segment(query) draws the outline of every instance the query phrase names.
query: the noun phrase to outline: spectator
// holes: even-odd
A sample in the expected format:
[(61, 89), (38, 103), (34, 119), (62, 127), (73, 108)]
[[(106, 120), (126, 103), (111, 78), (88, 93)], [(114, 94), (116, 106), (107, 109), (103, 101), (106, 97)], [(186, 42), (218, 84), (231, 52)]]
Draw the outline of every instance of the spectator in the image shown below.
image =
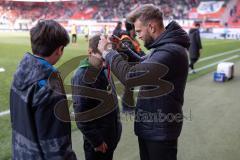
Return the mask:
[(200, 50), (202, 49), (202, 45), (201, 40), (199, 28), (200, 28), (200, 23), (196, 22), (195, 23), (195, 28), (190, 29), (189, 34), (191, 44), (189, 49), (190, 63), (189, 68), (190, 66), (191, 72), (192, 73), (196, 73), (194, 69), (194, 65), (198, 60), (200, 56)]
[(72, 43), (76, 43), (77, 41), (77, 26), (74, 24), (73, 23), (71, 30), (72, 39)]
[[(33, 55), (29, 53), (26, 53), (21, 61), (15, 74), (14, 75), (10, 96), (10, 106), (12, 129), (12, 159), (17, 160), (21, 159), (36, 160), (36, 159), (43, 160), (47, 159), (50, 160), (61, 159), (76, 160), (76, 156), (72, 149), (71, 136), (71, 127), (66, 95), (64, 90), (62, 81), (58, 72), (53, 66), (60, 58), (64, 52), (64, 48), (69, 42), (69, 37), (67, 31), (56, 22), (52, 20), (47, 20), (45, 21), (41, 21), (34, 27), (30, 30), (31, 44)], [(60, 109), (63, 113), (66, 123), (57, 116), (56, 109)], [(49, 79), (51, 82), (51, 86), (48, 82)], [(61, 101), (61, 105), (56, 105)]]
[(120, 37), (124, 31), (122, 29), (122, 23), (120, 20), (117, 24), (117, 25), (113, 31), (113, 35), (118, 36), (116, 37)]
[[(122, 31), (121, 35), (119, 36), (118, 47), (115, 49), (120, 53), (122, 53), (123, 57), (125, 57), (128, 62), (136, 63), (140, 61), (141, 57), (145, 55), (145, 54), (141, 49), (140, 45), (137, 39), (136, 40), (136, 35), (134, 25), (127, 21), (125, 23), (126, 32)], [(133, 111), (134, 108), (135, 110), (134, 99), (134, 95), (132, 90), (131, 92), (131, 88), (125, 88), (124, 91), (122, 98), (122, 103), (123, 111), (131, 111), (129, 112)]]
[[(112, 91), (112, 95), (116, 106), (111, 106), (114, 108), (111, 112), (107, 114), (102, 117), (97, 117), (93, 120), (89, 120), (88, 122), (78, 122), (77, 120), (77, 125), (83, 134), (84, 144), (85, 160), (112, 160), (114, 151), (120, 139), (122, 127), (121, 126), (119, 114), (118, 102), (116, 93), (114, 89), (115, 87), (111, 79), (106, 73), (107, 69), (103, 67), (103, 61), (101, 58), (101, 54), (97, 48), (100, 38), (99, 34), (89, 39), (89, 54), (88, 58), (84, 59), (81, 63), (78, 69), (72, 79), (73, 91), (74, 110), (76, 114), (82, 112), (89, 111), (97, 107), (101, 102), (90, 97), (84, 97), (79, 95), (79, 90), (73, 86), (84, 86), (89, 88), (96, 89), (95, 92), (99, 91), (97, 90), (107, 91), (111, 85)], [(98, 77), (90, 77), (94, 75)], [(92, 97), (96, 97), (93, 94)]]

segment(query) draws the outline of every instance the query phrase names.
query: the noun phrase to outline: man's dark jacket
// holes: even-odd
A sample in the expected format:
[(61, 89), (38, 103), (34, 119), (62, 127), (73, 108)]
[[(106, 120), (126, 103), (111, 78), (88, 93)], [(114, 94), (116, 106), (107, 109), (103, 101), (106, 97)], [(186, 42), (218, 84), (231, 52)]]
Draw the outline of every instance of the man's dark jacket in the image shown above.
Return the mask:
[[(116, 51), (112, 50), (110, 52), (106, 57), (106, 62), (111, 65), (112, 71), (117, 77), (124, 85), (129, 85), (126, 83), (127, 78), (140, 77), (136, 72), (138, 66), (148, 63), (154, 63), (163, 65), (169, 69), (166, 75), (162, 77), (157, 75), (155, 76), (172, 84), (173, 90), (161, 96), (154, 96), (150, 98), (140, 98), (139, 96), (144, 94), (144, 90), (148, 89), (149, 87), (142, 86), (139, 93), (136, 107), (135, 118), (135, 134), (141, 138), (145, 139), (154, 140), (174, 140), (178, 138), (181, 132), (182, 126), (183, 117), (182, 112), (182, 108), (184, 100), (184, 93), (188, 72), (188, 59), (186, 50), (188, 49), (190, 43), (189, 38), (187, 34), (177, 23), (173, 21), (167, 26), (165, 31), (151, 44), (147, 48), (152, 50), (149, 54), (145, 56), (143, 61), (138, 65), (132, 67), (128, 65)], [(160, 70), (162, 68), (154, 68)], [(174, 119), (172, 118), (174, 115)]]
[(84, 140), (85, 140), (92, 145), (92, 148), (98, 147), (100, 145), (104, 142), (108, 145), (110, 151), (114, 151), (120, 139), (122, 128), (120, 120), (119, 110), (117, 96), (115, 91), (115, 87), (112, 80), (108, 79), (107, 70), (103, 68), (101, 71), (93, 67), (88, 61), (88, 59), (84, 59), (80, 64), (79, 68), (76, 71), (72, 79), (73, 94), (74, 110), (76, 114), (90, 110), (97, 107), (101, 102), (93, 97), (96, 96), (91, 94), (92, 98), (81, 95), (77, 88), (74, 88), (74, 86), (82, 86), (91, 88), (96, 90), (96, 95), (99, 90), (103, 91), (107, 91), (110, 86), (111, 86), (114, 99), (114, 105), (112, 111), (94, 119), (90, 120), (86, 122), (77, 122), (78, 127), (84, 135)]
[(191, 29), (190, 28), (189, 35), (191, 44), (189, 48), (189, 53), (190, 59), (198, 59), (200, 56), (200, 49), (202, 49), (202, 45), (201, 40), (199, 29), (195, 28)]
[[(29, 53), (26, 53), (19, 65), (13, 79), (10, 96), (10, 107), (12, 130), (12, 159), (17, 160), (76, 160), (76, 156), (72, 149), (71, 138), (71, 126), (69, 122), (64, 122), (58, 119), (58, 118), (55, 114), (56, 104), (61, 101), (66, 100), (62, 83), (57, 71), (53, 66), (43, 59), (35, 56)], [(49, 76), (53, 74), (56, 75), (53, 81), (55, 82), (51, 88), (48, 82)], [(60, 105), (65, 112), (65, 114), (69, 121), (69, 114), (66, 105)]]

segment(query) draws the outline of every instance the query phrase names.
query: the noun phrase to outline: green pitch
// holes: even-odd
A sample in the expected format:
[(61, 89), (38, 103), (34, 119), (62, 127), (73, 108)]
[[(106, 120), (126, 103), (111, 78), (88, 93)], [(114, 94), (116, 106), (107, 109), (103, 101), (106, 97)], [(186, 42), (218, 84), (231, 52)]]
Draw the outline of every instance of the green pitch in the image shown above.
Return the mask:
[[(29, 36), (28, 33), (16, 32), (0, 32), (0, 68), (4, 68), (6, 72), (0, 72), (0, 112), (4, 111), (9, 109), (9, 90), (11, 83), (13, 74), (15, 71), (18, 64), (22, 57), (25, 52), (31, 52)], [(234, 40), (203, 40), (203, 48), (201, 58), (209, 57), (221, 53), (233, 50), (240, 49), (240, 41)], [(0, 117), (0, 160), (10, 159), (11, 155), (11, 134), (10, 119), (9, 115), (5, 115)], [(87, 49), (88, 47), (86, 39), (82, 37), (78, 37), (77, 44), (69, 44), (66, 48), (63, 56), (57, 65), (59, 66), (68, 60), (77, 56), (82, 55), (87, 55)], [(239, 54), (240, 52), (236, 52), (229, 55), (224, 55), (214, 58), (200, 62), (196, 65), (196, 69), (213, 63)], [(212, 71), (217, 67), (214, 66), (199, 72), (194, 75), (189, 75), (189, 81), (196, 78)], [(125, 141), (127, 145), (128, 139), (124, 139), (121, 143), (122, 147), (131, 147), (124, 145)], [(118, 93), (121, 93), (121, 87), (120, 83), (117, 87), (118, 89)], [(130, 129), (126, 131), (132, 132), (132, 126), (125, 125)], [(231, 61), (238, 61), (240, 58), (236, 58)], [(74, 124), (72, 129), (77, 130)], [(69, 76), (67, 82), (70, 78)], [(131, 149), (136, 149), (135, 147)]]

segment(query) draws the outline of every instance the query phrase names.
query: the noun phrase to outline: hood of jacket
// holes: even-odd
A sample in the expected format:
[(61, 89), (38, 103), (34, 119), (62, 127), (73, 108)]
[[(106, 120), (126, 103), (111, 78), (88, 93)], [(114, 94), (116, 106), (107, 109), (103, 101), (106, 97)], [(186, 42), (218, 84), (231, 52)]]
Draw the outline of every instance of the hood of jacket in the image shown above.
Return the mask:
[(26, 89), (27, 87), (32, 85), (34, 83), (41, 80), (48, 79), (48, 78), (53, 71), (57, 71), (56, 70), (52, 65), (42, 58), (38, 57), (35, 56), (29, 53), (26, 53), (20, 63), (15, 74), (14, 75), (14, 79), (13, 84), (17, 89), (22, 90)]
[(147, 49), (157, 48), (158, 47), (164, 45), (168, 43), (172, 43), (177, 44), (183, 47), (188, 49), (190, 45), (190, 40), (188, 35), (186, 31), (183, 30), (183, 29), (177, 22), (173, 21), (172, 22), (168, 24), (165, 31), (151, 44), (148, 47), (147, 45)]

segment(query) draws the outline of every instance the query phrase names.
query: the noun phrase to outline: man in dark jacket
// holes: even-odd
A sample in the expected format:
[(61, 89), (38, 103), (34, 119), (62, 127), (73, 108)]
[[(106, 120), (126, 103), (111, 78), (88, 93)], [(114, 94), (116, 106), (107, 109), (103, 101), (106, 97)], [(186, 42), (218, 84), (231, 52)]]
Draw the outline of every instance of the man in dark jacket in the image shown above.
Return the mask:
[[(121, 35), (119, 37), (120, 45), (119, 43), (119, 48), (115, 49), (119, 52), (123, 52), (123, 54), (127, 55), (127, 58), (128, 62), (138, 62), (140, 61), (139, 57), (141, 57), (145, 55), (145, 54), (142, 50), (140, 44), (136, 38), (136, 34), (134, 24), (131, 23), (127, 21), (126, 20), (125, 25), (126, 31), (123, 31)], [(133, 54), (133, 52), (135, 53), (137, 54)]]
[[(141, 59), (141, 57), (145, 55), (145, 54), (141, 49), (140, 45), (137, 39), (136, 38), (135, 28), (133, 24), (127, 21), (125, 23), (126, 32), (122, 32), (117, 40), (114, 41), (118, 43), (116, 46), (118, 46), (116, 49), (118, 52), (122, 54), (125, 59), (129, 62), (133, 64), (139, 63)], [(124, 91), (122, 98), (122, 102), (123, 112), (133, 112), (135, 108), (134, 101), (134, 96), (133, 91), (128, 88), (125, 88)]]
[(117, 37), (121, 37), (119, 36), (125, 31), (123, 30), (122, 29), (122, 23), (123, 22), (119, 21), (113, 31), (113, 34), (117, 36)]
[(184, 93), (188, 72), (188, 59), (186, 50), (190, 44), (188, 35), (174, 20), (165, 29), (163, 23), (162, 12), (156, 7), (150, 4), (141, 6), (129, 14), (128, 19), (134, 23), (136, 32), (140, 39), (142, 39), (146, 48), (152, 50), (149, 54), (145, 56), (142, 62), (134, 66), (130, 66), (117, 52), (107, 47), (108, 43), (106, 39), (102, 36), (98, 47), (106, 61), (106, 63), (110, 64), (112, 71), (121, 82), (125, 85), (132, 86), (141, 85), (137, 100), (135, 120), (135, 133), (138, 137), (140, 154), (141, 160), (177, 160), (177, 141), (182, 129), (182, 120), (183, 122), (182, 108), (184, 100)]
[[(115, 87), (107, 70), (102, 66), (103, 62), (101, 55), (97, 48), (100, 38), (100, 34), (92, 37), (89, 41), (89, 56), (81, 62), (79, 67), (74, 75), (72, 79), (73, 93), (74, 110), (76, 114), (84, 112), (89, 112), (99, 107), (100, 101), (96, 99), (97, 92), (105, 91), (107, 94), (107, 91), (111, 91), (114, 98), (114, 106), (112, 106), (113, 109), (109, 112), (89, 120), (85, 122), (77, 121), (77, 125), (79, 129), (80, 129), (84, 136), (84, 144), (85, 160), (112, 160), (114, 151), (120, 139), (121, 133), (122, 128), (121, 127), (118, 104), (117, 96), (115, 91)], [(82, 89), (78, 89), (77, 86), (83, 86), (91, 89), (95, 89), (94, 95), (85, 96), (80, 93), (85, 93)]]
[(194, 64), (196, 63), (200, 56), (200, 50), (202, 49), (202, 45), (201, 40), (199, 28), (200, 28), (200, 23), (195, 22), (195, 28), (190, 29), (189, 34), (191, 44), (189, 48), (189, 54), (190, 62), (189, 66), (191, 70), (192, 73), (195, 73), (194, 68)]
[[(31, 38), (31, 43), (33, 54), (27, 53), (24, 56), (18, 67), (13, 79), (10, 96), (10, 107), (12, 127), (12, 159), (17, 160), (76, 160), (76, 156), (72, 149), (71, 138), (71, 124), (68, 122), (63, 122), (55, 116), (57, 107), (64, 111), (65, 116), (70, 120), (69, 115), (68, 108), (66, 103), (61, 103), (61, 105), (56, 105), (57, 103), (66, 101), (66, 97), (61, 79), (57, 70), (53, 66), (59, 59), (62, 56), (64, 47), (69, 43), (69, 37), (66, 30), (58, 23), (52, 20), (46, 20), (38, 22), (36, 26), (32, 28), (30, 32)], [(52, 82), (52, 87), (48, 82), (48, 80)]]

